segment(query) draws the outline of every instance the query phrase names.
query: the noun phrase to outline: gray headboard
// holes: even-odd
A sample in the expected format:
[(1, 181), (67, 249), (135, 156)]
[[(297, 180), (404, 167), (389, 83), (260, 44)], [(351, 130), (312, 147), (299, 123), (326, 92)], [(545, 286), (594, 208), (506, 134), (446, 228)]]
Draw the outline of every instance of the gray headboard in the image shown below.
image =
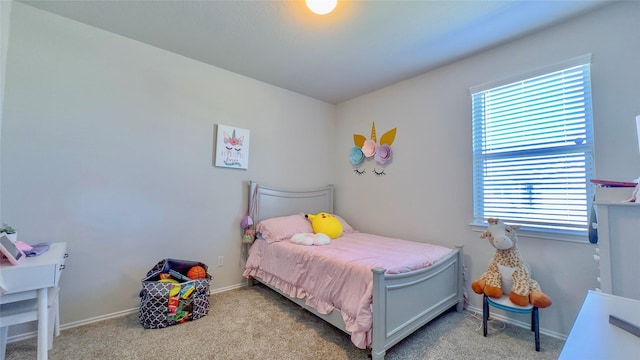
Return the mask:
[(333, 213), (333, 197), (334, 189), (333, 185), (315, 189), (299, 190), (290, 190), (273, 188), (258, 184), (254, 182), (249, 182), (249, 202), (253, 201), (254, 189), (256, 200), (254, 210), (253, 219), (255, 224), (264, 219), (301, 213), (313, 213), (324, 212)]

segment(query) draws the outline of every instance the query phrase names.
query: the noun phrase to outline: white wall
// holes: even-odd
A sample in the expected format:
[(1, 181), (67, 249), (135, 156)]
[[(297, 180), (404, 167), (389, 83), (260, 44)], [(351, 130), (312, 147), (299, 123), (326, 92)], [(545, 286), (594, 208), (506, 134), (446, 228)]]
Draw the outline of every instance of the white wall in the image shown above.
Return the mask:
[[(333, 134), (335, 107), (330, 105), (21, 4), (13, 4), (2, 137), (2, 219), (17, 229), (22, 242), (67, 241), (70, 254), (61, 282), (61, 322), (68, 324), (138, 307), (140, 280), (157, 261), (169, 257), (202, 261), (210, 266), (214, 289), (240, 285), (242, 268), (239, 221), (246, 210), (248, 180), (283, 186), (317, 186), (330, 183), (330, 157), (314, 156), (316, 151), (331, 152), (326, 140)], [(251, 134), (249, 170), (212, 167), (214, 123), (250, 129)], [(217, 256), (224, 256), (224, 267), (216, 267)]]
[[(0, 175), (2, 170), (1, 161), (1, 153), (2, 125), (4, 102), (6, 67), (6, 63), (8, 47), (10, 27), (10, 18), (12, 1), (0, 1)], [(2, 213), (0, 208), (0, 219), (2, 219)], [(2, 195), (0, 191), (0, 203)], [(0, 176), (0, 184), (1, 182), (1, 174)]]
[[(481, 309), (481, 297), (470, 290), (469, 283), (484, 272), (494, 249), (468, 226), (473, 219), (472, 202), (472, 180), (471, 124), (469, 87), (505, 78), (588, 53), (593, 53), (592, 77), (597, 177), (618, 180), (630, 180), (640, 175), (640, 157), (634, 137), (634, 118), (640, 111), (640, 70), (637, 65), (640, 55), (637, 22), (640, 17), (640, 2), (625, 2), (612, 5), (554, 27), (339, 105), (337, 139), (340, 145), (335, 157), (340, 169), (336, 183), (338, 194), (337, 212), (347, 218), (356, 228), (373, 232), (453, 245), (463, 243), (469, 275), (466, 284), (472, 306)], [(567, 335), (587, 291), (596, 287), (597, 268), (593, 259), (594, 245), (530, 238), (520, 235), (520, 250), (531, 265), (535, 277), (555, 303), (541, 312), (541, 327), (551, 334)], [(347, 155), (353, 144), (352, 137), (355, 132), (369, 137), (372, 121), (376, 122), (378, 139), (384, 131), (397, 126), (397, 137), (391, 148), (394, 152), (393, 161), (386, 169), (387, 176), (377, 177), (371, 174), (373, 160), (367, 162), (368, 173), (360, 176), (353, 173)]]

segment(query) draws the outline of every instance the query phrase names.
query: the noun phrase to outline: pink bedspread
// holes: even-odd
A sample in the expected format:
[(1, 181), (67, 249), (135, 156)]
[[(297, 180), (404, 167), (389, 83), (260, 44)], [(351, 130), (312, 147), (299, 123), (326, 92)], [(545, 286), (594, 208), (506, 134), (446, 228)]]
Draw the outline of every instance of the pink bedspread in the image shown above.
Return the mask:
[(317, 246), (298, 245), (286, 240), (269, 244), (262, 240), (256, 240), (250, 249), (244, 276), (257, 277), (292, 297), (303, 299), (320, 313), (327, 314), (336, 308), (341, 312), (346, 328), (350, 332), (352, 341), (358, 348), (365, 348), (371, 344), (372, 313), (371, 309), (373, 282), (372, 268), (381, 267), (391, 274), (411, 271), (428, 266), (452, 251), (448, 248), (436, 245), (390, 238), (369, 234), (355, 232), (333, 240), (329, 245)]

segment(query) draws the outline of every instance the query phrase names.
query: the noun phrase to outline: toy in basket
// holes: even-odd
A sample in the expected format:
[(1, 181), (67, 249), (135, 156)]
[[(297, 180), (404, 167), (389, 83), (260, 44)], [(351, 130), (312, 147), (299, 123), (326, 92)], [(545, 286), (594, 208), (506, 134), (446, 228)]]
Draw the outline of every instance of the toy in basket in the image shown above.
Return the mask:
[(142, 281), (141, 302), (138, 317), (140, 322), (146, 329), (167, 327), (187, 321), (199, 319), (207, 314), (209, 309), (209, 283), (212, 277), (207, 272), (208, 266), (200, 262), (174, 259), (164, 259), (156, 264), (147, 274)]

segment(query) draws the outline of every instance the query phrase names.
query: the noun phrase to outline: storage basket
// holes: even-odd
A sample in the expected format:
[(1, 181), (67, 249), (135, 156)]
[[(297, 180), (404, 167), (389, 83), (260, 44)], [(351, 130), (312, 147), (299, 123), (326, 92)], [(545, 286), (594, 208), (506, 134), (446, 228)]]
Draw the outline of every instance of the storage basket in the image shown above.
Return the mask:
[[(145, 329), (163, 328), (187, 321), (199, 319), (207, 314), (209, 309), (209, 283), (212, 278), (208, 271), (208, 266), (200, 262), (174, 259), (164, 259), (157, 263), (142, 280), (142, 289), (140, 293), (141, 301), (138, 317), (141, 324)], [(186, 275), (193, 266), (201, 266), (205, 271), (205, 278), (197, 279), (189, 279)]]

